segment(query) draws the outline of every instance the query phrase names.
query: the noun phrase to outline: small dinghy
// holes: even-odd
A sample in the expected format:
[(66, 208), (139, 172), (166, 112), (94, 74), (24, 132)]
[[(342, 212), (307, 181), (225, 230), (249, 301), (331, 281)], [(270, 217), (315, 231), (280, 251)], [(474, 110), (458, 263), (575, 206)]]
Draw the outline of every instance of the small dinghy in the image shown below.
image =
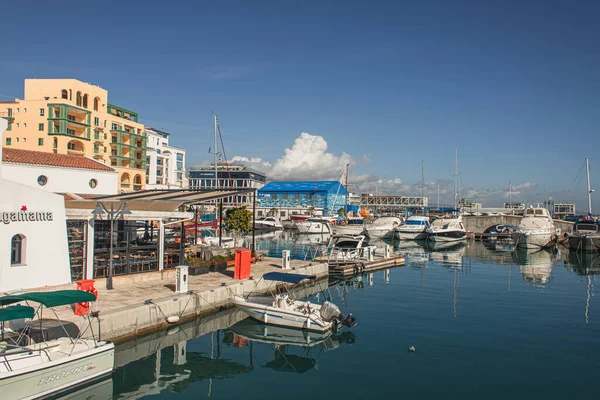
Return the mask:
[[(308, 301), (293, 300), (287, 293), (274, 294), (272, 298), (266, 297), (249, 297), (233, 296), (232, 301), (234, 305), (254, 319), (267, 324), (293, 328), (305, 329), (310, 331), (323, 332), (340, 327), (342, 324), (349, 327), (355, 326), (357, 322), (352, 314), (344, 315), (336, 305), (327, 301), (322, 304), (315, 304)], [(316, 276), (289, 273), (271, 272), (264, 275), (261, 279), (267, 281), (281, 282), (297, 284), (305, 280), (315, 280)]]

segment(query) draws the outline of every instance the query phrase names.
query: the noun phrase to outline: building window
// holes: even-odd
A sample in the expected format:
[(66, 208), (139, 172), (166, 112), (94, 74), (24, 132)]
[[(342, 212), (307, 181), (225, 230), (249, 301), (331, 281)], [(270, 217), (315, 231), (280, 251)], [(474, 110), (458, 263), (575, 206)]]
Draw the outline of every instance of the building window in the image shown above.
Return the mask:
[(64, 90), (64, 88), (61, 92), (61, 98), (64, 99), (68, 99), (68, 94), (67, 90)]
[(20, 108), (16, 108), (16, 112), (19, 113), (20, 112)]
[(89, 185), (92, 189), (97, 187), (98, 182), (97, 181), (96, 179), (90, 179), (89, 184)]
[(39, 123), (38, 126), (38, 130), (40, 131), (44, 131), (44, 123)]
[(271, 194), (271, 198), (276, 199), (277, 198), (277, 194)]
[(94, 111), (98, 111), (99, 110), (99, 106), (100, 100), (97, 96), (94, 100)]
[(76, 104), (77, 106), (81, 106), (82, 104), (82, 96), (80, 91), (79, 90), (76, 94)]
[(94, 124), (95, 126), (99, 126), (100, 125), (99, 120), (99, 119), (100, 118), (96, 117), (94, 119)]
[(20, 124), (18, 123), (16, 123), (16, 127), (19, 128)]
[(39, 175), (37, 179), (37, 183), (41, 186), (45, 186), (47, 184), (48, 178), (46, 176), (42, 175)]
[(24, 122), (24, 128), (28, 127), (27, 126), (26, 122), (25, 124)]
[(12, 116), (12, 108), (8, 108), (7, 110), (9, 118), (10, 117)]
[(83, 97), (83, 107), (86, 108), (88, 107), (88, 94), (85, 94)]
[(40, 108), (39, 111), (40, 112), (40, 116), (44, 116), (45, 114), (45, 110), (44, 108)]
[(284, 194), (282, 195), (283, 199), (287, 199), (288, 198), (288, 194)]
[(12, 141), (11, 138), (7, 137), (6, 140), (6, 144), (7, 146), (11, 145)]
[(24, 108), (24, 113), (28, 112), (27, 111), (27, 108)]
[(43, 146), (44, 143), (44, 139), (42, 138), (38, 138), (38, 146)]
[(24, 264), (25, 258), (24, 249), (25, 251), (25, 242), (26, 240), (24, 235), (17, 234), (12, 237), (11, 242), (11, 265), (17, 265)]
[(68, 150), (76, 150), (75, 144), (73, 142), (69, 142), (67, 145)]

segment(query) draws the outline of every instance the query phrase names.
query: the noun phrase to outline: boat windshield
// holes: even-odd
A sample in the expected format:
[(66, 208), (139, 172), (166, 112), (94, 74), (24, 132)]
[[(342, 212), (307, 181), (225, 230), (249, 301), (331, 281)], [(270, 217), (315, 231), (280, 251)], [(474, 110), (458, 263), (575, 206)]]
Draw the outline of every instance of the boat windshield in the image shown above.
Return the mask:
[(406, 225), (420, 226), (427, 225), (426, 221), (420, 220), (407, 220), (405, 224)]

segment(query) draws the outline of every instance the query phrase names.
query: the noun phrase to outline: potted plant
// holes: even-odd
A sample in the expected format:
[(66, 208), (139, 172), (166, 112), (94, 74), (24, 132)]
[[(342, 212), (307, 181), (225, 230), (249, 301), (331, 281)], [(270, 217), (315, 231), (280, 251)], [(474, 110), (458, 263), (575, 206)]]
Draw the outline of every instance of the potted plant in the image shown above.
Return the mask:
[(210, 271), (213, 272), (220, 272), (222, 273), (226, 271), (227, 267), (227, 257), (225, 256), (218, 255), (212, 257), (210, 265)]
[(206, 274), (209, 272), (210, 265), (210, 261), (208, 260), (203, 260), (198, 258), (194, 258), (192, 262), (188, 265), (190, 265), (189, 270), (189, 275), (193, 275), (191, 276)]
[(227, 255), (227, 266), (230, 267), (235, 265), (235, 254), (230, 250), (228, 250)]

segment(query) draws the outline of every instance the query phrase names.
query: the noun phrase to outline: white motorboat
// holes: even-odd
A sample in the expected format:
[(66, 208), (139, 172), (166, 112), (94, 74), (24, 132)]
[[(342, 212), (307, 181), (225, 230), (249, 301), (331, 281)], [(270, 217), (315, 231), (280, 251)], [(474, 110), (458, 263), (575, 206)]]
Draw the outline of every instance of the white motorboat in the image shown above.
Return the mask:
[[(343, 315), (336, 305), (326, 301), (322, 305), (310, 303), (309, 301), (300, 301), (291, 299), (287, 293), (275, 294), (273, 298), (263, 297), (244, 297), (235, 295), (231, 299), (232, 303), (251, 317), (266, 324), (281, 326), (319, 332), (324, 332), (338, 327), (342, 324), (351, 327), (357, 324), (352, 314)], [(261, 279), (267, 281), (273, 281), (297, 284), (307, 279), (314, 280), (315, 276), (287, 273), (271, 272), (263, 275)]]
[(556, 229), (547, 209), (538, 207), (536, 208), (531, 207), (524, 210), (524, 216), (521, 220), (517, 228), (512, 235), (516, 247), (531, 248), (543, 248), (551, 246), (557, 238)]
[(296, 226), (300, 234), (321, 234), (325, 233), (327, 234), (331, 234), (332, 230), (330, 221), (326, 219), (316, 217), (312, 217), (302, 221), (296, 222)]
[(277, 220), (276, 218), (272, 217), (267, 217), (263, 218), (257, 218), (254, 222), (254, 226), (256, 230), (264, 230), (268, 231), (279, 230), (283, 229), (283, 227), (282, 223)]
[(460, 215), (457, 217), (445, 217), (435, 220), (427, 230), (427, 240), (435, 242), (452, 242), (466, 240), (467, 234), (462, 221), (462, 217)]
[(426, 231), (429, 226), (429, 217), (425, 216), (414, 215), (409, 217), (406, 221), (406, 223), (396, 228), (395, 233), (397, 238), (401, 240), (425, 240), (427, 237), (427, 231)]
[(238, 335), (253, 341), (271, 344), (282, 345), (296, 345), (312, 347), (317, 345), (323, 342), (333, 334), (332, 330), (321, 332), (313, 332), (277, 326), (263, 324), (252, 318), (247, 318), (228, 328)]
[[(80, 384), (87, 383), (112, 372), (114, 364), (114, 343), (81, 338), (83, 331), (76, 338), (62, 337), (35, 343), (25, 333), (34, 324), (30, 322), (21, 330), (11, 332), (7, 329), (3, 330), (3, 340), (0, 344), (0, 391), (2, 399), (31, 399), (44, 397), (74, 388)], [(0, 305), (9, 307), (0, 308), (0, 321), (16, 322), (20, 320), (33, 318), (35, 311), (32, 307), (11, 304), (25, 302), (35, 302), (40, 304), (38, 311), (44, 306), (50, 307), (95, 301), (96, 297), (88, 292), (72, 290), (50, 292), (30, 293), (0, 297)], [(9, 338), (5, 338), (6, 332), (10, 332)]]
[(328, 246), (328, 265), (341, 265), (355, 263), (359, 261), (363, 254), (363, 245), (366, 237), (363, 235), (335, 235), (331, 237)]
[(364, 227), (363, 222), (364, 222), (362, 217), (351, 217), (339, 224), (333, 226), (333, 235), (359, 235), (363, 233)]
[(401, 219), (394, 217), (381, 217), (376, 219), (373, 223), (369, 224), (364, 227), (364, 231), (365, 235), (372, 239), (385, 238), (392, 238), (395, 234), (395, 229), (401, 225), (402, 223)]

